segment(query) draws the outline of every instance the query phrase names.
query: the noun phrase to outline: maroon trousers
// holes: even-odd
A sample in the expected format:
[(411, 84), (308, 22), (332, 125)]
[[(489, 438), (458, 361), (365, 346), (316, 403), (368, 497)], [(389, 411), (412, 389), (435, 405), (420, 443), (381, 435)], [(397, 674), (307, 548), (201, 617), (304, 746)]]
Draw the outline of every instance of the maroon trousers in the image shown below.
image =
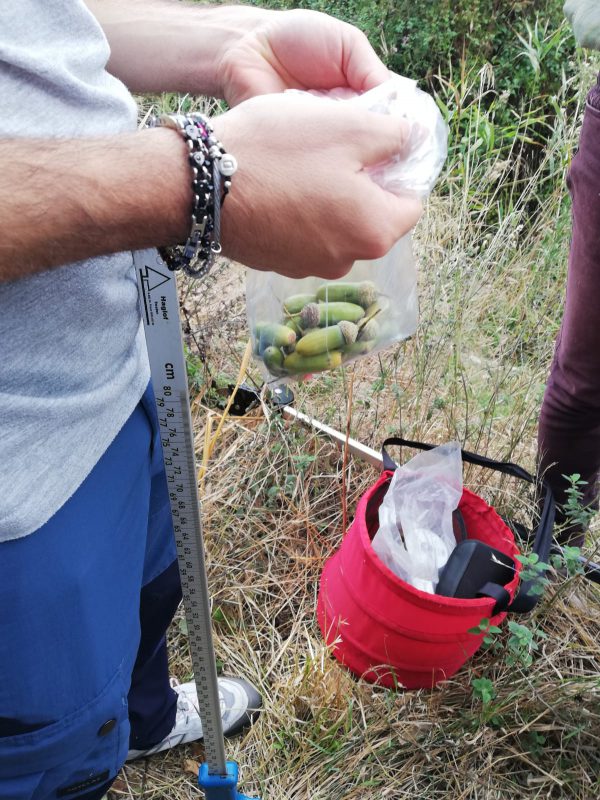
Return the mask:
[[(597, 507), (598, 481), (600, 466), (600, 150), (600, 75), (598, 84), (589, 92), (578, 150), (573, 159), (567, 180), (572, 199), (572, 232), (564, 313), (541, 411), (538, 435), (538, 470), (549, 480), (559, 506), (565, 502), (568, 483), (563, 476), (578, 473), (587, 484), (584, 488), (583, 504)], [(582, 526), (570, 525), (560, 540), (580, 546), (584, 538)], [(564, 515), (558, 512), (557, 523), (565, 522)]]

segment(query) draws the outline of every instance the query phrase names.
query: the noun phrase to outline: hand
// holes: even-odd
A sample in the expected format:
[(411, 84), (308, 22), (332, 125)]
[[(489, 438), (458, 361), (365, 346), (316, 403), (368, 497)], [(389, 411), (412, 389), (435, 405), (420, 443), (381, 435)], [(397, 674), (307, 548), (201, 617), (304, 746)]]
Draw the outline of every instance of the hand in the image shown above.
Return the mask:
[(574, 34), (580, 46), (591, 49), (600, 50), (600, 3), (596, 0), (567, 0), (563, 8), (565, 15), (571, 23), (573, 28)]
[(303, 10), (277, 11), (241, 5), (231, 6), (178, 3), (172, 0), (85, 0), (102, 26), (111, 48), (109, 71), (138, 93), (183, 92), (223, 97), (233, 106), (254, 95), (285, 91), (289, 88), (312, 89), (347, 87), (359, 92), (372, 88), (387, 79), (388, 72), (371, 47), (365, 35), (353, 26), (321, 13)]
[(308, 89), (328, 89), (344, 86), (359, 92), (370, 89), (389, 78), (388, 70), (376, 55), (364, 34), (353, 26), (322, 13), (303, 10), (267, 12), (259, 19), (254, 17), (256, 24), (244, 35), (225, 49), (219, 68), (222, 79), (223, 95), (232, 106), (252, 96), (283, 91), (289, 88)]
[(296, 278), (313, 275), (328, 279), (339, 278), (349, 270), (355, 260), (380, 258), (397, 240), (415, 225), (421, 213), (420, 201), (411, 197), (399, 198), (376, 185), (365, 171), (365, 167), (383, 162), (404, 150), (410, 133), (407, 122), (387, 116), (355, 109), (351, 105), (311, 96), (273, 94), (248, 100), (220, 117), (213, 118), (215, 133), (238, 159), (240, 167), (233, 179), (232, 189), (223, 207), (222, 238), (224, 254), (253, 268), (271, 270)]

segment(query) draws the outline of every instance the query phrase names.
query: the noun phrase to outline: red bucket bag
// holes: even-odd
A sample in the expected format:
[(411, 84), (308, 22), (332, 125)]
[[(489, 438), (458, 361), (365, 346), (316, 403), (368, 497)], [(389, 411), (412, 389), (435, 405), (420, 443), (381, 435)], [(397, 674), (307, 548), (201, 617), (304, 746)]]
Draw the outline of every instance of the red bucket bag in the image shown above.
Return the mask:
[[(429, 450), (435, 446), (396, 438), (385, 440), (382, 450), (384, 469), (379, 479), (360, 499), (354, 520), (347, 532), (340, 548), (326, 563), (321, 578), (317, 607), (317, 618), (322, 633), (337, 659), (358, 676), (391, 688), (429, 688), (455, 674), (481, 646), (484, 634), (468, 633), (487, 617), (492, 625), (499, 625), (508, 611), (524, 613), (531, 610), (539, 599), (528, 582), (520, 582), (519, 551), (512, 530), (493, 508), (474, 493), (465, 488), (459, 505), (468, 540), (483, 542), (511, 559), (514, 565), (513, 578), (504, 586), (487, 582), (476, 598), (447, 597), (421, 591), (401, 580), (379, 559), (372, 547), (371, 540), (378, 528), (378, 511), (396, 466), (385, 449), (389, 444)], [(555, 510), (554, 500), (549, 486), (542, 482), (543, 499), (539, 521), (533, 540), (533, 549), (543, 563), (547, 561), (550, 550)], [(464, 462), (495, 470), (533, 484), (535, 478), (516, 464), (496, 461), (462, 450)]]

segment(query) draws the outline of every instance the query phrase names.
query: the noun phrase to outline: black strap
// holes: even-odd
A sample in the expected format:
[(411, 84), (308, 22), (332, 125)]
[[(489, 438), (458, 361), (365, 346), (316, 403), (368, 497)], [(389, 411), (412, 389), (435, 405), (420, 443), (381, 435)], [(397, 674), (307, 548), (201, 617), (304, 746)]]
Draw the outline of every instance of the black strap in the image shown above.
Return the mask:
[[(541, 562), (547, 563), (550, 553), (555, 515), (555, 503), (552, 491), (548, 483), (544, 480), (537, 479), (519, 465), (509, 462), (498, 461), (463, 450), (461, 452), (463, 461), (474, 465), (491, 469), (535, 485), (543, 494), (542, 508), (533, 539), (533, 552), (537, 554)], [(534, 581), (523, 581), (515, 597), (509, 607), (510, 612), (526, 613), (532, 610), (540, 598), (539, 594), (532, 593)], [(385, 470), (395, 471), (397, 465), (389, 455), (386, 448), (390, 446), (404, 446), (424, 450), (430, 450), (437, 446), (394, 437), (390, 437), (384, 441), (382, 448), (383, 465)]]
[(501, 585), (494, 583), (488, 582), (479, 590), (479, 595), (493, 598), (496, 602), (492, 614), (492, 616), (509, 609), (510, 605), (510, 593)]

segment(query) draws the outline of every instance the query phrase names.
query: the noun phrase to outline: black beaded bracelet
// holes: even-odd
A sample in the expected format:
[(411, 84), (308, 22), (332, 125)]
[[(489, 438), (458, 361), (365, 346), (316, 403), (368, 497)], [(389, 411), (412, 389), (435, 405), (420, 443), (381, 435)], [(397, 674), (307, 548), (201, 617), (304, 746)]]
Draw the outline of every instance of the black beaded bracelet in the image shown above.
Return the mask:
[(185, 243), (170, 247), (159, 248), (159, 252), (170, 270), (182, 269), (188, 275), (195, 278), (203, 277), (207, 274), (216, 256), (221, 252), (220, 233), (220, 221), (221, 207), (231, 186), (231, 177), (237, 169), (237, 162), (234, 156), (226, 152), (223, 146), (215, 137), (209, 121), (204, 115), (194, 113), (185, 115), (163, 115), (151, 119), (150, 125), (173, 128), (181, 133), (188, 147), (191, 167), (193, 196), (190, 233)]

